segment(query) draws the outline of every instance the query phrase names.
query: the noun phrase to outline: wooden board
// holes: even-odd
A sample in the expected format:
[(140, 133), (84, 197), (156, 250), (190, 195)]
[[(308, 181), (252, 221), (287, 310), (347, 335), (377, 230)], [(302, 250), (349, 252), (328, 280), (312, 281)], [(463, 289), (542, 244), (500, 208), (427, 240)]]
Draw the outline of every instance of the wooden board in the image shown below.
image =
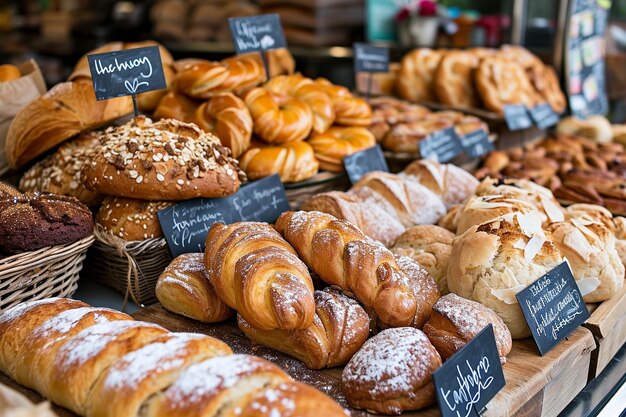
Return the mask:
[[(586, 386), (586, 375), (589, 368), (591, 352), (595, 346), (592, 335), (587, 329), (578, 328), (567, 339), (563, 341), (544, 357), (540, 357), (537, 349), (530, 338), (514, 342), (512, 351), (503, 367), (507, 385), (488, 405), (485, 416), (555, 416)], [(326, 393), (344, 406), (348, 406), (340, 389), (341, 369), (337, 368), (316, 371), (306, 368), (300, 361), (269, 348), (252, 344), (233, 322), (211, 325), (203, 324), (168, 312), (157, 304), (143, 309), (132, 315), (137, 319), (159, 324), (170, 330), (203, 333), (227, 342), (235, 352), (257, 355), (275, 363), (296, 379), (312, 385)], [(430, 417), (439, 415), (437, 407), (433, 406), (425, 410), (403, 413), (407, 417)], [(373, 415), (362, 411), (351, 410), (353, 417), (368, 417)]]
[(599, 304), (590, 317), (584, 325), (591, 331), (596, 341), (597, 347), (592, 354), (589, 375), (589, 380), (598, 376), (615, 355), (620, 348), (626, 343), (626, 326), (623, 324), (626, 319), (626, 284), (620, 292), (610, 299)]

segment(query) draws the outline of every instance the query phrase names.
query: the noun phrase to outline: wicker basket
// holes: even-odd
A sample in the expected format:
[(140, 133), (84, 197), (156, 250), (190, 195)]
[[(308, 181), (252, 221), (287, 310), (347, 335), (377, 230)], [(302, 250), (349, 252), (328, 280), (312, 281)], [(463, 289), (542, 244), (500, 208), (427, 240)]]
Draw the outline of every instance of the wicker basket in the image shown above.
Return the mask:
[(42, 299), (52, 297), (70, 297), (76, 290), (80, 272), (88, 249), (94, 241), (95, 236), (91, 235), (81, 240), (70, 244), (49, 247), (23, 253), (0, 259), (0, 313), (5, 310), (23, 301)]
[(95, 280), (116, 290), (125, 295), (127, 301), (129, 297), (138, 305), (144, 305), (156, 302), (155, 288), (158, 277), (172, 260), (171, 254), (164, 238), (157, 238), (138, 241), (126, 241), (103, 230), (101, 226), (96, 225), (95, 231), (96, 239), (88, 258), (86, 267)]

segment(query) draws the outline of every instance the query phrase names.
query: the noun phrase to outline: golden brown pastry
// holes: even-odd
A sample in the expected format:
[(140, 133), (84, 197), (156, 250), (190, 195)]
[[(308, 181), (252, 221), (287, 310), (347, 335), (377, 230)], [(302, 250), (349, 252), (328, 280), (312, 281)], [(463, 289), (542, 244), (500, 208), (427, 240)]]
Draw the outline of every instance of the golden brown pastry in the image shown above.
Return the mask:
[(403, 411), (420, 409), (435, 403), (435, 390), (431, 375), (441, 366), (441, 357), (423, 332), (417, 329), (404, 327), (384, 330), (366, 342), (345, 367), (342, 374), (342, 390), (351, 407), (384, 414), (399, 414)]
[(478, 108), (481, 104), (477, 93), (474, 87), (474, 73), (479, 64), (480, 60), (478, 56), (470, 52), (464, 51), (452, 51), (446, 53), (441, 60), (434, 78), (434, 85), (436, 96), (441, 103), (455, 107), (468, 108)]
[(354, 126), (369, 127), (372, 121), (372, 110), (368, 102), (361, 98), (353, 96), (347, 88), (335, 85), (323, 78), (319, 78), (315, 80), (315, 84), (331, 98), (335, 117), (335, 123), (346, 126)]
[(0, 66), (0, 82), (7, 82), (15, 80), (21, 78), (21, 72), (18, 67), (10, 64), (4, 64)]
[(291, 142), (278, 145), (268, 145), (255, 141), (247, 151), (240, 158), (239, 164), (250, 180), (254, 180), (267, 177), (278, 173), (282, 182), (286, 183), (303, 181), (313, 177), (318, 173), (319, 163), (315, 155), (312, 146), (305, 142)]
[(158, 337), (148, 344), (123, 356), (104, 371), (90, 391), (88, 399), (87, 416), (92, 417), (132, 417), (137, 416), (143, 404), (147, 403), (153, 395), (158, 394), (176, 381), (182, 372), (192, 365), (214, 357), (231, 355), (232, 351), (226, 344), (214, 338), (199, 334), (187, 333), (167, 333)]
[(539, 278), (563, 262), (562, 254), (550, 239), (549, 234), (544, 233), (541, 228), (541, 221), (535, 214), (512, 213), (471, 228), (453, 242), (448, 271), (448, 284), (450, 291), (462, 297), (479, 302), (492, 309), (501, 317), (511, 332), (513, 340), (530, 336), (530, 331), (523, 316), (515, 295)]
[(122, 97), (99, 101), (96, 100), (91, 80), (80, 82), (66, 82), (58, 84), (45, 94), (30, 103), (17, 113), (10, 126), (6, 141), (6, 154), (9, 165), (14, 168), (20, 167), (68, 139), (80, 133), (102, 125), (130, 113), (132, 109), (132, 103), (130, 97)]
[(371, 132), (365, 128), (359, 127), (332, 127), (323, 133), (312, 135), (307, 141), (312, 147), (319, 162), (322, 169), (333, 172), (343, 172), (343, 158), (352, 154), (372, 147), (376, 144), (376, 140)]
[(229, 156), (230, 152), (220, 144), (219, 139), (194, 125), (171, 119), (165, 119), (155, 122), (143, 117), (138, 117), (121, 126), (107, 129), (101, 136), (101, 144), (95, 149), (92, 161), (84, 166), (81, 177), (85, 186), (91, 190), (110, 195), (149, 200), (182, 200), (200, 197), (222, 197), (235, 193), (245, 176), (238, 166), (237, 161)]
[(89, 132), (61, 145), (56, 152), (31, 167), (21, 178), (19, 187), (22, 192), (29, 192), (42, 191), (66, 195), (76, 198), (84, 204), (90, 207), (99, 205), (102, 200), (102, 196), (85, 188), (80, 177), (83, 166), (90, 161), (91, 155), (99, 141), (98, 135)]
[(401, 97), (412, 102), (425, 101), (434, 101), (435, 97), (434, 88), (434, 81), (438, 67), (442, 59), (445, 54), (443, 52), (426, 48), (420, 48), (412, 51), (405, 55), (401, 62), (401, 68), (396, 88)]
[(439, 226), (433, 225), (417, 225), (409, 228), (398, 237), (391, 249), (395, 254), (409, 257), (427, 270), (429, 274), (433, 277), (441, 293), (448, 294), (447, 275), (447, 270), (452, 244), (455, 234)]
[[(408, 257), (394, 254), (396, 262), (401, 270), (407, 275), (410, 287), (411, 287), (417, 301), (416, 312), (413, 320), (410, 326), (421, 329), (431, 315), (433, 304), (442, 296), (433, 277), (419, 263)], [(381, 328), (393, 327), (381, 320), (379, 324)]]
[(180, 93), (174, 91), (170, 91), (163, 96), (155, 110), (153, 115), (155, 119), (173, 119), (185, 122), (191, 122), (197, 109), (199, 106), (199, 102), (195, 101)]
[(165, 309), (202, 322), (211, 323), (224, 321), (234, 315), (234, 311), (221, 301), (217, 295), (209, 279), (203, 260), (203, 253), (186, 253), (178, 256), (170, 263), (160, 275), (156, 284), (156, 297)]
[(357, 228), (345, 221), (339, 220), (325, 213), (300, 211), (283, 213), (276, 222), (275, 227), (296, 250), (301, 259), (326, 283), (340, 287), (343, 291), (351, 293), (369, 310), (374, 312), (380, 320), (390, 326), (405, 326), (413, 324), (416, 312), (417, 301), (407, 276), (398, 265), (392, 253), (381, 245), (365, 237)]
[(255, 343), (267, 346), (295, 357), (303, 362), (311, 369), (319, 369), (345, 365), (368, 338), (370, 327), (370, 320), (368, 315), (360, 305), (337, 290), (328, 288), (322, 291), (315, 291), (316, 312), (312, 325), (307, 328), (293, 331), (277, 330), (271, 330), (267, 331), (255, 329), (240, 316), (238, 316), (239, 328)]
[(250, 145), (252, 135), (253, 125), (252, 118), (243, 100), (231, 93), (222, 93), (216, 95), (199, 106), (192, 117), (192, 121), (204, 130), (217, 136), (220, 140), (222, 144), (230, 149), (233, 157), (238, 158)]
[(394, 152), (419, 153), (420, 149), (419, 143), (424, 139), (433, 133), (453, 126), (453, 121), (447, 120), (429, 118), (421, 120), (398, 124), (392, 127), (381, 142), (382, 146), (386, 149)]
[(287, 330), (303, 329), (311, 325), (315, 311), (312, 281), (306, 266), (297, 256), (293, 248), (267, 223), (241, 222), (228, 225), (217, 223), (210, 228), (207, 238), (204, 259), (209, 278), (217, 294), (225, 304), (236, 310), (251, 325), (262, 330), (282, 329)]
[(566, 97), (561, 89), (559, 79), (555, 69), (540, 62), (538, 62), (527, 69), (530, 80), (534, 88), (543, 100), (549, 104), (553, 111), (559, 114), (563, 113), (566, 109), (567, 105)]
[(0, 199), (10, 198), (13, 197), (17, 197), (21, 195), (21, 192), (8, 183), (2, 182), (0, 180)]
[(174, 204), (173, 202), (161, 201), (150, 201), (108, 196), (105, 198), (101, 206), (96, 215), (96, 224), (100, 225), (105, 231), (115, 236), (127, 241), (137, 241), (162, 237), (163, 233), (160, 224), (157, 213), (162, 210)]
[(243, 97), (254, 122), (254, 132), (266, 142), (280, 144), (288, 142), (304, 140), (311, 131), (313, 123), (313, 114), (309, 105), (298, 98), (275, 94), (263, 88), (254, 88)]
[(463, 204), (461, 204), (450, 207), (445, 215), (440, 218), (437, 222), (437, 225), (455, 234), (456, 236), (457, 232), (458, 224), (458, 218), (463, 208)]
[(434, 305), (430, 319), (424, 326), (423, 331), (439, 353), (444, 361), (451, 357), (481, 332), (487, 325), (492, 324), (497, 348), (502, 363), (506, 362), (506, 358), (512, 347), (512, 340), (510, 331), (500, 317), (491, 309), (477, 302), (471, 301), (450, 293), (439, 299)]

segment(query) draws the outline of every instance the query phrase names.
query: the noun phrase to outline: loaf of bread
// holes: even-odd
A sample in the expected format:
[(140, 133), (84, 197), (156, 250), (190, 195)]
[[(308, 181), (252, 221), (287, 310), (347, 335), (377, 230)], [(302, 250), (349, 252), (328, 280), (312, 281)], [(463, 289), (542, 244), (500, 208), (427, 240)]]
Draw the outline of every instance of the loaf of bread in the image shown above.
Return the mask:
[(408, 326), (414, 322), (417, 308), (417, 300), (408, 276), (400, 267), (391, 252), (378, 243), (367, 238), (353, 225), (325, 213), (300, 211), (283, 213), (276, 222), (276, 228), (295, 249), (302, 260), (324, 281), (354, 295), (368, 310), (373, 311), (380, 321), (389, 326)]
[(441, 357), (423, 332), (417, 329), (404, 327), (384, 330), (366, 342), (345, 367), (342, 374), (342, 389), (350, 405), (355, 408), (383, 414), (400, 414), (404, 411), (421, 409), (435, 403), (435, 390), (431, 375), (442, 365)]
[(434, 279), (441, 293), (448, 294), (447, 275), (447, 271), (452, 244), (455, 234), (439, 226), (433, 225), (418, 225), (409, 228), (397, 238), (391, 249), (395, 254), (409, 257), (425, 269)]
[(149, 200), (182, 200), (200, 197), (223, 197), (234, 193), (239, 189), (240, 181), (245, 180), (245, 175), (239, 168), (236, 160), (230, 157), (230, 152), (220, 144), (219, 139), (194, 125), (170, 119), (165, 119), (155, 122), (143, 117), (137, 117), (123, 126), (109, 128), (101, 135), (101, 143), (95, 150), (91, 161), (83, 167), (81, 179), (88, 189), (108, 195)]
[(93, 224), (92, 215), (89, 209), (73, 197), (44, 193), (27, 193), (16, 197), (0, 200), (0, 252), (11, 254), (35, 250), (50, 246), (62, 245), (75, 242), (88, 236), (93, 233)]
[(165, 309), (202, 322), (212, 323), (223, 321), (231, 317), (235, 312), (219, 299), (209, 279), (203, 260), (203, 255), (199, 253), (186, 253), (178, 256), (168, 265), (158, 279), (156, 286), (156, 297)]
[(104, 199), (96, 215), (96, 223), (106, 232), (127, 241), (137, 241), (149, 239), (160, 238), (163, 234), (158, 217), (158, 211), (159, 211), (171, 206), (174, 202), (162, 201), (150, 201), (127, 198), (109, 196)]
[(539, 278), (563, 262), (562, 255), (550, 238), (541, 228), (541, 221), (534, 213), (524, 214), (518, 212), (502, 216), (488, 222), (472, 227), (453, 242), (448, 271), (448, 284), (450, 291), (462, 297), (477, 301), (494, 310), (503, 320), (511, 332), (513, 340), (530, 336), (530, 331), (523, 316), (515, 295)]
[[(34, 379), (23, 379), (24, 383), (58, 404), (84, 417), (134, 417), (140, 414), (155, 416), (215, 416), (217, 412), (252, 417), (271, 417), (277, 411), (256, 408), (263, 404), (277, 410), (288, 409), (283, 416), (314, 416), (314, 406), (330, 417), (344, 416), (342, 407), (315, 389), (294, 382), (276, 366), (262, 359), (245, 355), (232, 355), (231, 349), (219, 340), (199, 334), (172, 333), (156, 325), (133, 320), (124, 314), (105, 309), (91, 308), (81, 302), (64, 299), (48, 299), (19, 305), (0, 314), (0, 371), (10, 376), (31, 375)], [(25, 349), (23, 343), (29, 343), (29, 349)]]
[[(397, 264), (401, 270), (408, 278), (409, 284), (414, 294), (416, 301), (416, 312), (410, 327), (421, 329), (430, 317), (433, 304), (440, 298), (441, 294), (433, 277), (418, 263), (409, 257), (395, 254), (394, 255)], [(393, 327), (381, 320), (378, 323), (381, 328)]]
[(210, 228), (207, 238), (204, 259), (209, 278), (217, 294), (224, 303), (237, 311), (251, 325), (261, 330), (281, 329), (286, 330), (304, 329), (312, 324), (315, 312), (315, 306), (312, 280), (306, 265), (299, 259), (294, 250), (271, 226), (265, 223), (241, 222), (228, 225), (217, 223)]
[(322, 291), (315, 291), (316, 312), (312, 325), (307, 328), (293, 331), (277, 330), (264, 331), (254, 328), (239, 315), (238, 320), (239, 328), (255, 343), (271, 347), (295, 357), (305, 363), (308, 368), (315, 369), (345, 365), (369, 337), (370, 323), (369, 316), (360, 305), (337, 290), (328, 288)]
[(444, 361), (451, 357), (473, 339), (487, 326), (492, 324), (497, 348), (502, 363), (506, 362), (506, 358), (512, 347), (512, 340), (510, 331), (500, 317), (492, 310), (480, 303), (468, 300), (451, 293), (444, 296), (434, 304), (430, 319), (424, 326), (423, 331), (437, 350)]
[(278, 174), (283, 183), (289, 183), (303, 181), (311, 178), (318, 173), (319, 163), (310, 144), (306, 142), (290, 142), (282, 144), (272, 145), (268, 145), (258, 141), (253, 141), (251, 147), (239, 158), (239, 164), (250, 180), (255, 180)]
[(541, 219), (541, 214), (535, 205), (523, 200), (499, 195), (486, 195), (484, 196), (478, 196), (470, 197), (461, 207), (456, 220), (457, 224), (456, 233), (460, 235), (473, 226), (492, 220), (502, 215), (519, 212), (525, 214), (532, 213)]
[(31, 167), (21, 178), (19, 187), (22, 192), (31, 192), (42, 191), (75, 197), (84, 204), (90, 207), (98, 206), (102, 200), (102, 196), (85, 188), (80, 179), (83, 166), (90, 160), (92, 152), (99, 142), (98, 134), (87, 133), (63, 144), (51, 155)]
[(13, 120), (7, 134), (6, 145), (6, 154), (9, 165), (14, 168), (20, 167), (70, 138), (80, 133), (102, 125), (132, 112), (132, 105), (130, 97), (122, 97), (99, 101), (96, 100), (91, 81), (77, 81), (58, 84), (42, 96), (33, 101), (19, 111)]
[(3, 182), (0, 181), (0, 199), (10, 198), (15, 197), (21, 196), (21, 192), (10, 184)]

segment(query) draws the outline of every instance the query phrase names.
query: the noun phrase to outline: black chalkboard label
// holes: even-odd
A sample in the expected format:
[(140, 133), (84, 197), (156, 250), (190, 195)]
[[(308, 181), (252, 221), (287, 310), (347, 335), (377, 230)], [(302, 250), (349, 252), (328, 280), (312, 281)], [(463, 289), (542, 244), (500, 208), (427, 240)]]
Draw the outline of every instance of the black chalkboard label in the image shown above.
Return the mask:
[(237, 54), (263, 51), (280, 48), (285, 48), (287, 45), (278, 13), (245, 17), (236, 17), (228, 19), (231, 35)]
[(431, 159), (441, 163), (444, 163), (449, 161), (464, 151), (461, 141), (457, 132), (453, 126), (433, 133), (428, 136), (419, 142), (419, 150), (420, 154), (423, 159)]
[(542, 103), (529, 110), (530, 115), (536, 126), (541, 129), (545, 129), (552, 126), (556, 125), (559, 121), (559, 117), (553, 110), (551, 106), (547, 103)]
[(372, 73), (377, 72), (388, 72), (389, 68), (389, 49), (386, 47), (375, 46), (362, 43), (356, 43), (353, 45), (354, 55), (354, 60), (355, 72), (368, 72)]
[(344, 166), (349, 178), (351, 184), (354, 184), (369, 172), (378, 171), (388, 172), (389, 169), (379, 144), (375, 146), (348, 156), (343, 159)]
[(449, 359), (433, 374), (433, 378), (439, 407), (442, 417), (479, 416), (486, 405), (505, 385), (505, 381), (495, 339), (492, 325), (488, 324), (475, 338)]
[(534, 339), (542, 356), (548, 352), (575, 329), (589, 318), (589, 314), (568, 263), (564, 262), (520, 292), (516, 296)]
[(171, 253), (174, 257), (183, 253), (203, 251), (207, 234), (211, 225), (217, 222), (222, 222), (228, 224), (241, 221), (256, 221), (272, 223), (284, 212), (290, 209), (283, 185), (280, 181), (278, 174), (267, 178), (247, 184), (236, 193), (228, 197), (211, 199), (195, 199), (182, 202), (158, 212), (158, 217)]
[(504, 117), (508, 127), (509, 131), (515, 131), (530, 128), (533, 124), (527, 109), (524, 105), (505, 105), (504, 108)]
[(461, 139), (462, 146), (469, 157), (476, 158), (494, 150), (493, 143), (490, 142), (488, 132), (483, 129), (479, 129), (466, 135)]
[(140, 94), (144, 92), (167, 88), (158, 46), (138, 48), (88, 55), (89, 65), (97, 100), (101, 100), (124, 96)]

